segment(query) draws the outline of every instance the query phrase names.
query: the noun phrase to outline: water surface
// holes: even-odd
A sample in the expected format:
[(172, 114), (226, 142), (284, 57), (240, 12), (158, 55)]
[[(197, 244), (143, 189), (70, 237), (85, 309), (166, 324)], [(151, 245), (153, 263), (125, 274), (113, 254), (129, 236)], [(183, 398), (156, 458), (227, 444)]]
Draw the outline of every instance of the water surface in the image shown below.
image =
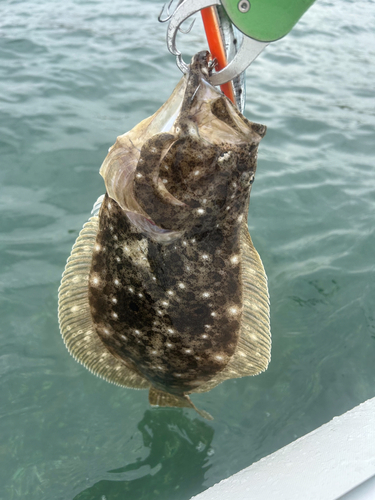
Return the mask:
[[(246, 117), (269, 126), (260, 146), (258, 168), (249, 211), (249, 225), (253, 240), (263, 260), (269, 278), (273, 345), (271, 367), (261, 376), (225, 382), (207, 394), (193, 396), (195, 403), (215, 416), (209, 423), (190, 410), (149, 408), (146, 392), (121, 389), (96, 378), (72, 359), (60, 339), (57, 318), (57, 290), (67, 256), (97, 197), (104, 192), (98, 169), (114, 139), (153, 112), (166, 100), (181, 76), (165, 45), (165, 26), (156, 21), (162, 3), (155, 0), (3, 1), (0, 23), (0, 203), (1, 207), (0, 326), (0, 463), (0, 500), (133, 500), (188, 500), (191, 496), (310, 431), (375, 394), (374, 379), (375, 336), (374, 221), (375, 208), (374, 1), (367, 0), (317, 1), (287, 37), (269, 47), (248, 70)], [(189, 35), (178, 37), (185, 56), (206, 48), (203, 33), (197, 25)]]

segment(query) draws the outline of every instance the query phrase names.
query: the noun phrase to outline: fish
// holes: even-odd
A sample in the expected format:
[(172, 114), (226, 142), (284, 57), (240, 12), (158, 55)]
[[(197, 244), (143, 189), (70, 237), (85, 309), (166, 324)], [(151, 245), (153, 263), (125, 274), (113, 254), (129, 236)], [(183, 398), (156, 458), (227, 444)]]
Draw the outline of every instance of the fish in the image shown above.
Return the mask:
[(259, 374), (268, 368), (271, 348), (270, 307), (267, 278), (262, 262), (252, 242), (247, 225), (250, 194), (256, 170), (258, 146), (266, 131), (266, 126), (251, 122), (218, 90), (207, 82), (213, 67), (209, 52), (203, 51), (193, 57), (188, 73), (184, 75), (169, 98), (157, 112), (117, 138), (99, 170), (107, 191), (95, 204), (93, 215), (83, 227), (73, 247), (61, 280), (58, 310), (60, 330), (67, 348), (73, 357), (93, 373), (119, 386), (149, 390), (150, 405), (192, 408), (205, 418), (212, 418), (208, 413), (195, 407), (189, 395), (209, 391), (225, 380)]

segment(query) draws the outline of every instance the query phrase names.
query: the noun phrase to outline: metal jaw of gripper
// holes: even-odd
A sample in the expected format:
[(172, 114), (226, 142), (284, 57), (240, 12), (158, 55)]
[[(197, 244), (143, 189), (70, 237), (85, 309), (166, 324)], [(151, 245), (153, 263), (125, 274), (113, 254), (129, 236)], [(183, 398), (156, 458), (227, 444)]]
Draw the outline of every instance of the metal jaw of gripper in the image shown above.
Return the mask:
[[(205, 8), (212, 6), (221, 7), (221, 0), (181, 0), (172, 14), (168, 14), (168, 18), (163, 20), (164, 22), (169, 21), (167, 32), (167, 45), (170, 52), (176, 56), (177, 64), (180, 70), (185, 74), (188, 70), (188, 65), (184, 62), (181, 52), (177, 49), (176, 42), (176, 37), (182, 23), (192, 15)], [(223, 84), (234, 79), (243, 73), (268, 44), (268, 43), (258, 41), (243, 35), (242, 43), (236, 52), (233, 58), (224, 69), (211, 75), (208, 82), (215, 86)], [(170, 8), (171, 2), (168, 7)]]

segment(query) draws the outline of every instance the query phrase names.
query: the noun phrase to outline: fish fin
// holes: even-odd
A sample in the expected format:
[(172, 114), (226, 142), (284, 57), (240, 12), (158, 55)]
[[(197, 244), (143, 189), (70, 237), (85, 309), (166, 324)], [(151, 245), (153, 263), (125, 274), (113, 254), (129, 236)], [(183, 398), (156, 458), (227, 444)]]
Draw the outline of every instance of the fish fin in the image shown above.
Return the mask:
[(237, 371), (240, 376), (255, 375), (267, 369), (270, 360), (271, 346), (270, 317), (270, 307), (267, 277), (261, 259), (252, 242), (247, 226), (246, 222), (242, 225), (241, 238), (242, 268), (243, 292), (243, 310), (240, 336), (235, 354), (230, 362), (228, 368)]
[(149, 387), (150, 383), (139, 374), (130, 368), (122, 361), (114, 357), (105, 346), (97, 334), (91, 316), (88, 295), (88, 283), (93, 251), (99, 224), (99, 218), (95, 215), (84, 225), (73, 247), (65, 268), (59, 290), (59, 299), (58, 310), (60, 330), (65, 344), (71, 355), (93, 373), (104, 379), (117, 385), (140, 389)]
[(267, 277), (260, 257), (253, 245), (246, 222), (241, 229), (242, 278), (243, 286), (243, 308), (240, 334), (235, 352), (226, 367), (214, 377), (194, 390), (194, 392), (206, 392), (225, 380), (232, 378), (239, 378), (258, 374), (267, 369), (270, 359), (271, 344), (270, 321), (270, 310)]
[(95, 203), (94, 203), (93, 207), (91, 211), (91, 215), (94, 216), (98, 216), (98, 215), (104, 199), (105, 198), (105, 194), (104, 194), (100, 196), (99, 196)]
[(149, 392), (149, 402), (152, 406), (169, 407), (176, 407), (191, 408), (197, 411), (199, 415), (208, 420), (213, 420), (213, 418), (210, 414), (203, 410), (198, 409), (193, 403), (187, 395), (179, 396), (168, 393), (164, 391), (158, 390), (151, 386)]

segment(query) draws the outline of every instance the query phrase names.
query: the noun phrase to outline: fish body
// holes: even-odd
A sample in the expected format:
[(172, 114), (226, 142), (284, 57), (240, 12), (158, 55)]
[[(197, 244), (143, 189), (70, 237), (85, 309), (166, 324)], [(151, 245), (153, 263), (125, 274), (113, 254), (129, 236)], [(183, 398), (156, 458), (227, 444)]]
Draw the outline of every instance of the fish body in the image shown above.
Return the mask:
[(236, 110), (232, 103), (206, 81), (209, 69), (208, 52), (194, 56), (188, 75), (183, 77), (170, 98), (158, 112), (118, 138), (100, 169), (107, 188), (98, 213), (84, 227), (74, 246), (63, 276), (59, 294), (59, 316), (61, 332), (69, 351), (90, 370), (112, 382), (129, 387), (150, 389), (149, 398), (151, 405), (194, 407), (187, 394), (207, 391), (226, 379), (256, 374), (266, 369), (270, 358), (269, 298), (264, 268), (250, 238), (247, 223), (250, 190), (255, 175), (258, 144), (266, 130), (264, 126), (251, 123)]

